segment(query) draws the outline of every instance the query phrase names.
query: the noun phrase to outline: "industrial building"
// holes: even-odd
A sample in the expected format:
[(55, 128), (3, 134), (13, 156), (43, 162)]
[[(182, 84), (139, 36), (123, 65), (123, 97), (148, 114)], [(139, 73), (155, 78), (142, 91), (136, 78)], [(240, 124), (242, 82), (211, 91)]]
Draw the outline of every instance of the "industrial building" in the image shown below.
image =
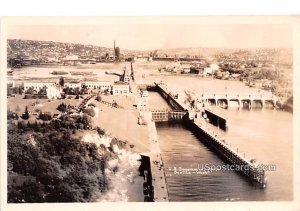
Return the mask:
[(119, 82), (115, 82), (112, 87), (112, 91), (113, 95), (128, 95), (130, 93), (129, 84), (121, 81), (117, 81)]

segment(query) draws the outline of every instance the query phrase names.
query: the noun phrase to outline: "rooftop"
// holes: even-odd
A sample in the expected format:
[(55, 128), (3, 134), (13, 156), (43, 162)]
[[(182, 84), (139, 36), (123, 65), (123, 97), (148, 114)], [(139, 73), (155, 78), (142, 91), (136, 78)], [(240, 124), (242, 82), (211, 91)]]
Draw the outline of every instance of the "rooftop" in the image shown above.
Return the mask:
[(121, 81), (118, 81), (114, 82), (114, 85), (130, 85), (128, 83)]

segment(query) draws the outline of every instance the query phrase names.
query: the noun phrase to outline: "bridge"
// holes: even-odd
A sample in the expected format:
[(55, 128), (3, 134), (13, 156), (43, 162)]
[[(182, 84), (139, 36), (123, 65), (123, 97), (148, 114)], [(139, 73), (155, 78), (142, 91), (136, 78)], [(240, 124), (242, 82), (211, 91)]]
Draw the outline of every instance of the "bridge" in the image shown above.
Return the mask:
[(230, 102), (237, 102), (239, 107), (243, 107), (245, 105), (249, 107), (249, 109), (253, 108), (259, 104), (262, 108), (266, 107), (266, 104), (270, 104), (274, 107), (275, 107), (278, 100), (277, 96), (273, 94), (201, 94), (200, 98), (202, 102), (210, 102), (213, 104), (218, 105), (222, 104), (226, 106), (224, 107), (228, 107), (230, 106)]
[(155, 122), (175, 121), (176, 121), (180, 122), (187, 113), (187, 111), (177, 110), (154, 110), (152, 111), (151, 112), (152, 116), (152, 120)]

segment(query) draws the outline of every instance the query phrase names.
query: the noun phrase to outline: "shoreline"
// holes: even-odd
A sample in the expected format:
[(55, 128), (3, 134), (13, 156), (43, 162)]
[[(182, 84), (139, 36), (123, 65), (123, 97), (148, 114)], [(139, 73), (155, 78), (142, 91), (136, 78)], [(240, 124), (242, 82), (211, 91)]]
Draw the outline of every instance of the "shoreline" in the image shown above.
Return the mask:
[[(94, 103), (98, 110), (93, 118), (94, 127), (99, 127), (105, 130), (108, 136), (114, 137), (121, 140), (126, 142), (128, 147), (129, 152), (141, 156), (140, 164), (131, 169), (131, 171), (135, 171), (135, 175), (129, 182), (124, 181), (120, 184), (118, 180), (123, 180), (125, 175), (124, 174), (127, 170), (122, 166), (119, 173), (113, 174), (111, 172), (112, 182), (114, 183), (112, 188), (107, 195), (108, 199), (109, 197), (114, 201), (118, 201), (117, 195), (119, 194), (121, 201), (127, 201), (142, 202), (146, 200), (143, 193), (143, 184), (144, 182), (142, 174), (139, 170), (143, 166), (142, 160), (142, 156), (149, 151), (149, 146), (147, 143), (148, 138), (148, 134), (145, 126), (141, 126), (137, 124), (137, 111), (131, 110), (129, 106), (122, 108), (114, 108), (97, 101), (93, 98), (88, 102)], [(123, 188), (123, 193), (119, 190), (119, 186)], [(126, 167), (126, 162), (131, 162), (130, 161), (122, 161)], [(111, 201), (104, 197), (103, 201)], [(127, 187), (125, 188), (123, 183), (127, 183)]]

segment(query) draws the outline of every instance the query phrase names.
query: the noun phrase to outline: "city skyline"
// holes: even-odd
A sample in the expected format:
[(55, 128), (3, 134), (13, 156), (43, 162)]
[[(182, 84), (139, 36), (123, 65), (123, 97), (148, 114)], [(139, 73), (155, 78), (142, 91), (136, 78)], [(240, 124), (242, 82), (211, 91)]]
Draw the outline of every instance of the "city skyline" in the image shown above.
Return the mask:
[[(102, 24), (98, 25), (9, 25), (7, 32), (7, 39), (18, 39), (31, 40), (76, 43), (112, 48), (113, 46), (113, 41), (116, 40), (116, 45), (122, 49), (135, 50), (148, 50), (163, 49), (186, 48), (291, 48), (293, 44), (292, 27), (287, 24), (214, 24), (210, 25), (198, 24)], [(43, 31), (42, 34), (37, 32)]]

